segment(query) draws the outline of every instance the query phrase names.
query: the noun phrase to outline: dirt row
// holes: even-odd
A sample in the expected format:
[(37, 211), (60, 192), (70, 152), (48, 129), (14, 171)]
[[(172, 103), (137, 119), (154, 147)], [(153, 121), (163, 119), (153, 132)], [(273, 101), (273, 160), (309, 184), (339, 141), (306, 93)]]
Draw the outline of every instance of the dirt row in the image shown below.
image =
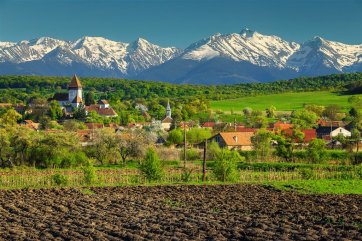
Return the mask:
[(212, 186), (181, 186), (93, 188), (89, 190), (61, 189), (19, 190), (0, 191), (0, 240), (362, 240), (362, 196), (354, 195), (303, 195), (291, 192), (282, 192), (271, 188), (253, 185), (216, 185)]

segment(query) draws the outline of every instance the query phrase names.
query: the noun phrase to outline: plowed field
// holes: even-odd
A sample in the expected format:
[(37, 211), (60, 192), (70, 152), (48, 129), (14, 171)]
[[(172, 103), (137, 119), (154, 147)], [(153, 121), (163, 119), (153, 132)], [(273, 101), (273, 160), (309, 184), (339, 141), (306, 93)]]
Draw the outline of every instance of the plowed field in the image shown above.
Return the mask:
[(362, 240), (362, 196), (354, 195), (304, 195), (291, 192), (282, 192), (274, 189), (253, 185), (216, 185), (212, 186), (179, 186), (94, 188), (85, 191), (74, 189), (7, 190), (0, 191), (0, 240), (144, 240), (268, 240)]

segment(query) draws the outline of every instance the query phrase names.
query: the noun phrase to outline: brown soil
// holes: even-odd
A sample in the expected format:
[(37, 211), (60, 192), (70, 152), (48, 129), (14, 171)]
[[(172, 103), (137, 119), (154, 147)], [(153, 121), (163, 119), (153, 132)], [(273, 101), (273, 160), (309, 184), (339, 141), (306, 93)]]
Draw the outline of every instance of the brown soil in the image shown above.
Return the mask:
[(93, 195), (74, 189), (56, 189), (0, 191), (0, 240), (141, 240), (145, 239), (150, 240), (362, 240), (362, 196), (354, 195), (303, 195), (290, 192), (282, 192), (269, 188), (251, 185), (219, 185), (215, 186), (181, 186), (92, 188)]

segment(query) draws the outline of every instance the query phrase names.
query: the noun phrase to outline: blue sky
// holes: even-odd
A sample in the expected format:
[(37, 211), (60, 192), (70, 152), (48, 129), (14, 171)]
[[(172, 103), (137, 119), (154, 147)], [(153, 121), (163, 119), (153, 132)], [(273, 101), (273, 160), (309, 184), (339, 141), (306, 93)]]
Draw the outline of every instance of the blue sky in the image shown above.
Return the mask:
[(175, 46), (183, 48), (194, 42), (218, 32), (223, 33), (239, 32), (242, 28), (247, 27), (264, 34), (273, 34), (292, 41), (303, 42), (318, 35), (327, 39), (352, 44), (362, 43), (362, 0), (224, 0), (92, 0), (0, 0), (0, 41), (17, 41), (45, 36), (69, 40), (74, 40), (83, 36), (100, 36), (118, 41), (129, 42), (141, 37), (162, 46)]

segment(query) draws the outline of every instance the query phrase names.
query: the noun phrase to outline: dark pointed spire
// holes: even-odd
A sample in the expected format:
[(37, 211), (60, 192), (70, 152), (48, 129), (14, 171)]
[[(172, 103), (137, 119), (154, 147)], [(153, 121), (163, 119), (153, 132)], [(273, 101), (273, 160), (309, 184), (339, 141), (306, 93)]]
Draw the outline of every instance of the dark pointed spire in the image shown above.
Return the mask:
[(82, 88), (82, 86), (79, 79), (78, 78), (74, 73), (74, 76), (73, 76), (71, 81), (69, 85), (68, 84), (68, 88)]

